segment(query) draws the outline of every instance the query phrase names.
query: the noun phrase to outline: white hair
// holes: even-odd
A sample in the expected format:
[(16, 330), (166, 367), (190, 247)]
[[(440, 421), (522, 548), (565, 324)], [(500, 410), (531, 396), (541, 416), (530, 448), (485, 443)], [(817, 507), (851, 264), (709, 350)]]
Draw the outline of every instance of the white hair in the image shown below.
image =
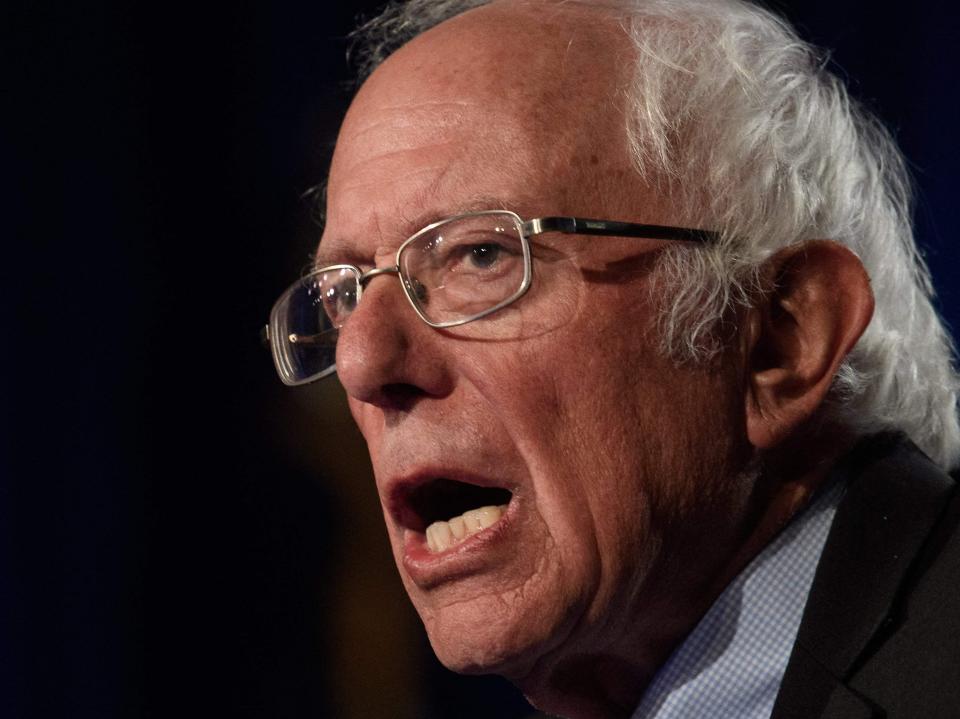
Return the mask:
[[(832, 239), (858, 254), (871, 280), (876, 304), (872, 322), (837, 372), (822, 419), (838, 422), (859, 435), (890, 430), (903, 431), (942, 467), (951, 468), (960, 463), (960, 428), (957, 416), (958, 376), (953, 367), (953, 344), (933, 306), (930, 275), (914, 241), (911, 220), (911, 184), (902, 156), (883, 124), (849, 97), (841, 81), (825, 69), (825, 59), (773, 13), (743, 0), (604, 0), (592, 3), (618, 15), (636, 50), (627, 104), (627, 131), (636, 169), (644, 179), (660, 187), (676, 209), (678, 222), (719, 231), (722, 241), (694, 252), (681, 248), (665, 253), (654, 286), (670, 283), (670, 301), (664, 304), (660, 323), (665, 350), (681, 361), (704, 362), (716, 356), (730, 336), (721, 329), (732, 310), (748, 306), (757, 293), (761, 262), (781, 248), (810, 239)], [(483, 4), (487, 0), (413, 0), (393, 4), (354, 32), (363, 77), (403, 43), (452, 16)]]

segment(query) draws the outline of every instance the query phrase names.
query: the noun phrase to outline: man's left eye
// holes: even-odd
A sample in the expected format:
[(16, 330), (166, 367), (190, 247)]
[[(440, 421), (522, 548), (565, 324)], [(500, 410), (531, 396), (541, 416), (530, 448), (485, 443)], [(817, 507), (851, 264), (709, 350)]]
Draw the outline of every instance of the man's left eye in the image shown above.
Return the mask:
[(469, 261), (474, 267), (483, 269), (491, 267), (497, 260), (502, 250), (500, 245), (493, 243), (484, 243), (486, 244), (473, 245), (466, 254)]

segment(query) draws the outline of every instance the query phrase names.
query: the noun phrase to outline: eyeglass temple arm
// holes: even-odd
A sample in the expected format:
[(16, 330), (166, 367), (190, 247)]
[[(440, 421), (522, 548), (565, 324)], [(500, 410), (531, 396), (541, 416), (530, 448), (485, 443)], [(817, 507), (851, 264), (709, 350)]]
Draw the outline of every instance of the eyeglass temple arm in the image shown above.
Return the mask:
[(703, 243), (717, 241), (719, 237), (718, 233), (705, 230), (656, 225), (641, 224), (571, 217), (545, 217), (524, 222), (524, 232), (529, 235), (551, 232), (604, 236), (634, 237), (652, 239), (690, 241)]

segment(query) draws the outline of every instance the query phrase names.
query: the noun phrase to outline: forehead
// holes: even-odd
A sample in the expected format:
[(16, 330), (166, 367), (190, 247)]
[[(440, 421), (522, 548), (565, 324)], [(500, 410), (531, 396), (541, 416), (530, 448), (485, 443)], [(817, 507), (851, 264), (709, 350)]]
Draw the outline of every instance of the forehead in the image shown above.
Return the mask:
[(617, 20), (600, 11), (551, 3), (532, 5), (495, 4), (465, 13), (419, 36), (388, 59), (364, 85), (348, 112), (339, 136), (328, 183), (326, 231), (318, 254), (323, 258), (354, 256), (365, 258), (396, 245), (425, 223), (466, 210), (504, 207), (526, 214), (599, 214), (612, 193), (621, 194), (624, 177), (631, 177), (622, 103), (624, 55), (629, 52), (627, 40)]

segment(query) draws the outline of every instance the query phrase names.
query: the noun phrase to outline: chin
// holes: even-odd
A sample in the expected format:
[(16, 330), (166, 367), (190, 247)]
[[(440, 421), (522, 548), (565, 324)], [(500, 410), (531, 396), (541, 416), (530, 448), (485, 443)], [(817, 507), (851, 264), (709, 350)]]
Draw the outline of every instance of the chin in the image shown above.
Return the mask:
[(467, 641), (435, 641), (431, 636), (431, 644), (438, 659), (447, 669), (460, 674), (473, 675), (494, 674), (511, 678), (525, 674), (524, 667), (529, 666), (530, 660), (523, 651), (516, 651), (511, 647), (495, 644), (480, 644)]
[(520, 683), (547, 652), (559, 642), (559, 637), (565, 635), (565, 622), (550, 621), (549, 613), (539, 612), (535, 618), (526, 617), (524, 612), (517, 614), (499, 598), (483, 598), (446, 607), (436, 612), (421, 612), (433, 650), (442, 664), (452, 671), (464, 674), (495, 674), (503, 676), (515, 683)]

